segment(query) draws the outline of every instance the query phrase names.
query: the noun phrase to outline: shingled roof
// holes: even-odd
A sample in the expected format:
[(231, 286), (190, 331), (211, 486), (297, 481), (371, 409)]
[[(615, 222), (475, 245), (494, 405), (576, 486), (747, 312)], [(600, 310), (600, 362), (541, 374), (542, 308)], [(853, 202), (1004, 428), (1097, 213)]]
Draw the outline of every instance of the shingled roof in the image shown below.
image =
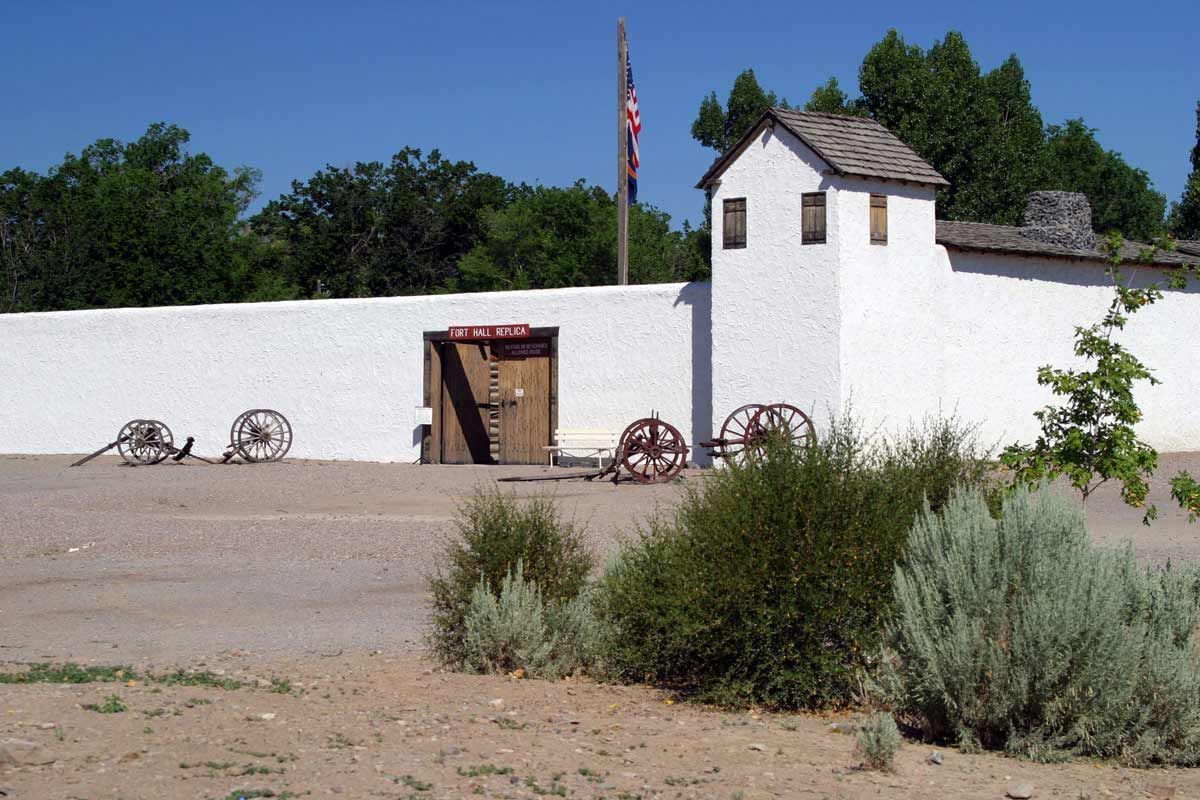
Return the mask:
[[(1077, 250), (1043, 242), (1023, 235), (1019, 227), (979, 223), (936, 220), (936, 241), (947, 247), (962, 250), (1096, 261), (1106, 260), (1107, 256), (1098, 250)], [(1153, 263), (1164, 266), (1177, 266), (1196, 263), (1198, 256), (1188, 254), (1183, 247), (1184, 242), (1179, 242), (1177, 251), (1160, 251), (1156, 253)], [(1136, 242), (1125, 241), (1121, 252), (1122, 258), (1127, 261), (1136, 261), (1148, 245)]]
[(1177, 251), (1183, 253), (1194, 256), (1200, 256), (1200, 240), (1176, 240)]
[(910, 148), (880, 124), (870, 118), (772, 108), (766, 111), (760, 119), (737, 144), (716, 160), (697, 184), (697, 188), (706, 188), (746, 146), (766, 121), (781, 125), (805, 144), (837, 174), (907, 182), (935, 186), (947, 186), (949, 182)]

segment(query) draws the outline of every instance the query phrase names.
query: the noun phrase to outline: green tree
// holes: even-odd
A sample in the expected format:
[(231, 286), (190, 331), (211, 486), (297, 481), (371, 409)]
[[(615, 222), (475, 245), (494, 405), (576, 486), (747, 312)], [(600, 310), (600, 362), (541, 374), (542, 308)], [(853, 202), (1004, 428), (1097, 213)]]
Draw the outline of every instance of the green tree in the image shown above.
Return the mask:
[(1115, 231), (1127, 237), (1144, 242), (1151, 241), (1162, 234), (1166, 200), (1162, 194), (1154, 190), (1145, 171), (1132, 167), (1116, 152), (1104, 150), (1096, 138), (1094, 130), (1087, 127), (1081, 119), (1073, 119), (1061, 125), (1049, 125), (1043, 155), (1044, 188), (1080, 192), (1086, 194), (1092, 206), (1094, 228), (1104, 233)]
[[(1144, 381), (1152, 385), (1160, 383), (1151, 370), (1116, 339), (1134, 313), (1160, 300), (1164, 294), (1158, 283), (1136, 288), (1121, 271), (1123, 238), (1114, 231), (1101, 246), (1108, 256), (1107, 274), (1113, 283), (1114, 296), (1100, 323), (1075, 329), (1075, 354), (1087, 367), (1059, 369), (1049, 365), (1038, 368), (1037, 382), (1062, 401), (1035, 412), (1042, 433), (1032, 445), (1013, 444), (1004, 451), (1001, 461), (1013, 471), (1014, 481), (1031, 485), (1064, 476), (1081, 494), (1084, 503), (1097, 488), (1113, 479), (1121, 483), (1121, 498), (1132, 507), (1144, 507), (1149, 490), (1148, 479), (1157, 467), (1158, 453), (1137, 437), (1134, 426), (1143, 417), (1134, 397), (1135, 384)], [(1200, 514), (1200, 486), (1184, 471), (1172, 479), (1172, 495), (1194, 518)], [(1193, 268), (1174, 272), (1170, 277), (1170, 288), (1183, 289)], [(1142, 251), (1138, 261), (1152, 263), (1156, 247)], [(1156, 517), (1156, 508), (1149, 506), (1143, 519), (1147, 523)]]
[(778, 100), (774, 92), (767, 92), (762, 89), (752, 69), (745, 69), (736, 78), (723, 108), (714, 91), (703, 99), (691, 130), (694, 139), (719, 153), (723, 153), (739, 140), (768, 108), (775, 106), (787, 108), (787, 100)]
[(359, 162), (352, 168), (327, 167), (305, 182), (293, 181), (292, 191), (267, 204), (251, 221), (251, 227), (267, 248), (266, 258), (291, 282), (302, 287), (306, 296), (327, 292), (324, 296), (359, 297), (426, 293), (440, 290), (457, 275), (457, 262), (483, 238), (490, 213), (509, 204), (515, 190), (499, 177), (480, 171), (471, 162), (446, 160), (436, 149), (424, 157), (419, 149), (404, 148), (388, 162)]
[(1196, 107), (1196, 141), (1190, 156), (1191, 171), (1180, 200), (1172, 208), (1170, 220), (1171, 233), (1177, 238), (1193, 240), (1200, 239), (1200, 100)]
[[(482, 291), (614, 284), (616, 275), (615, 199), (600, 187), (586, 185), (582, 180), (569, 187), (520, 187), (513, 203), (488, 214), (486, 236), (459, 263), (460, 276), (449, 285), (453, 290)], [(702, 234), (691, 230), (671, 231), (668, 214), (638, 203), (630, 208), (629, 226), (630, 283), (647, 283), (705, 279), (708, 274), (708, 261), (700, 251)]]
[[(14, 169), (0, 175), (0, 256), (3, 260), (1, 311), (21, 311), (214, 302), (238, 299), (272, 285), (256, 273), (249, 244), (240, 240), (238, 217), (254, 198), (258, 172), (244, 167), (230, 171), (215, 164), (207, 155), (188, 153), (189, 132), (176, 126), (156, 122), (134, 143), (102, 138), (76, 155), (69, 154), (45, 176)], [(286, 292), (286, 286), (274, 285), (274, 290)]]
[(1118, 154), (1102, 149), (1091, 130), (1077, 120), (1047, 128), (1031, 99), (1030, 86), (1017, 55), (1011, 55), (995, 69), (983, 73), (961, 34), (951, 31), (927, 50), (906, 41), (893, 29), (866, 54), (859, 71), (860, 98), (849, 99), (833, 78), (816, 89), (805, 107), (810, 110), (847, 114), (866, 114), (880, 122), (939, 170), (952, 184), (938, 193), (938, 214), (940, 218), (1012, 225), (1020, 223), (1029, 191), (1052, 188), (1083, 192), (1089, 196), (1100, 231), (1119, 230), (1124, 236), (1148, 240), (1161, 232), (1165, 200), (1153, 189), (1145, 172), (1129, 166)]

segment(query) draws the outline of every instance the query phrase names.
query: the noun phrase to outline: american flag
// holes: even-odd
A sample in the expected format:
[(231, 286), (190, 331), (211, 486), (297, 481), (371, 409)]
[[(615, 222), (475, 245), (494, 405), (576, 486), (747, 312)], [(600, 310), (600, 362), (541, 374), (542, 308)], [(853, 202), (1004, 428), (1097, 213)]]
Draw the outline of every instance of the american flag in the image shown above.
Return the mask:
[(641, 130), (641, 123), (636, 90), (633, 79), (631, 63), (626, 52), (626, 67), (627, 89), (626, 103), (627, 129), (627, 141), (628, 201), (630, 205), (636, 203), (637, 197), (638, 169), (640, 164), (638, 146), (639, 137)]

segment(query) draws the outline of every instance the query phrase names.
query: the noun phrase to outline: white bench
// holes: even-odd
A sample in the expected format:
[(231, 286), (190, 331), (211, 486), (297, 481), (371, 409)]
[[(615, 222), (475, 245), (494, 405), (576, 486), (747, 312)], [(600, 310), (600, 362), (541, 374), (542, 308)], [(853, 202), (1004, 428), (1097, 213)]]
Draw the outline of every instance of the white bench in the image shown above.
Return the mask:
[(555, 455), (565, 454), (597, 459), (597, 467), (602, 466), (602, 459), (606, 455), (611, 459), (614, 455), (619, 443), (620, 433), (601, 429), (556, 429), (555, 434), (555, 445), (543, 447), (548, 453), (548, 463), (553, 467)]

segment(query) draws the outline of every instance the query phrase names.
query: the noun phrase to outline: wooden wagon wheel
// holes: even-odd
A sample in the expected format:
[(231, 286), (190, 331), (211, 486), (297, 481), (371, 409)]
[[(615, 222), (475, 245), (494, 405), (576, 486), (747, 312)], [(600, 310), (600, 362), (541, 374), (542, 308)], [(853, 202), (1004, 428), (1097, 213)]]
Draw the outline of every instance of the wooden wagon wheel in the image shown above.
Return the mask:
[(815, 427), (809, 417), (797, 407), (783, 403), (779, 403), (766, 406), (756, 413), (749, 424), (757, 437), (753, 446), (754, 453), (761, 452), (767, 441), (773, 435), (784, 437), (794, 447), (807, 447), (816, 442)]
[(232, 425), (230, 437), (231, 445), (240, 457), (249, 462), (264, 462), (281, 460), (289, 450), (292, 442), (292, 428), (287, 419), (279, 412), (269, 409), (251, 409), (240, 414)]
[(725, 420), (721, 428), (716, 448), (718, 457), (735, 458), (744, 454), (756, 437), (750, 423), (758, 412), (765, 407), (761, 404), (753, 403), (741, 406), (730, 414)]
[(119, 454), (130, 465), (151, 465), (161, 463), (173, 450), (173, 436), (168, 426), (157, 420), (138, 420), (128, 421), (121, 429), (118, 435), (117, 446)]
[(689, 450), (681, 433), (673, 426), (656, 418), (638, 419), (626, 428), (621, 437), (619, 446), (622, 465), (635, 479), (644, 484), (667, 482), (677, 476), (685, 466)]

